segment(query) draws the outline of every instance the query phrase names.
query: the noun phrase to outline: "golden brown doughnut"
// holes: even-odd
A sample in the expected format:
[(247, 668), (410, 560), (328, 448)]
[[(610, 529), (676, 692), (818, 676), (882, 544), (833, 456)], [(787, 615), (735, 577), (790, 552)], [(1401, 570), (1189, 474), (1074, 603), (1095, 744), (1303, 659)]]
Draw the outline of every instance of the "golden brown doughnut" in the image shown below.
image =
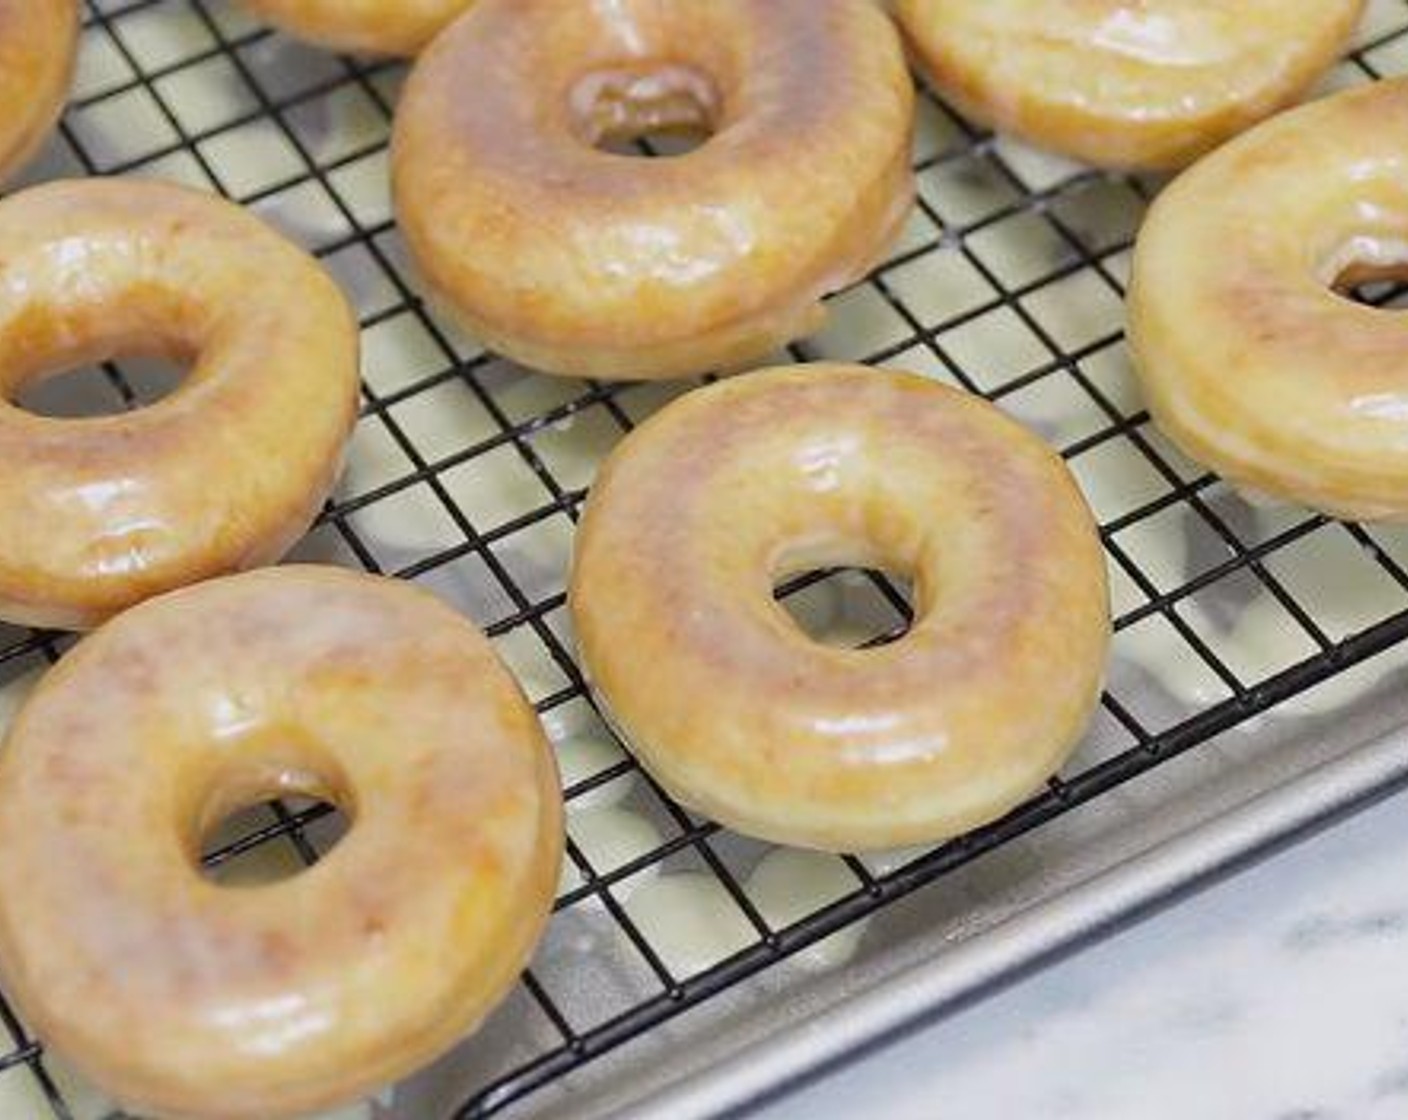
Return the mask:
[(1095, 165), (1152, 170), (1182, 166), (1303, 94), (1338, 58), (1364, 8), (1362, 0), (897, 0), (897, 14), (917, 57), (941, 94), (972, 119)]
[(245, 6), (263, 19), (294, 36), (334, 50), (377, 55), (414, 56), (471, 4), (474, 0), (243, 0)]
[[(305, 532), (335, 481), (358, 405), (357, 323), (336, 285), (311, 257), (238, 207), (208, 194), (153, 182), (93, 179), (46, 184), (0, 200), (0, 463), (0, 619), (34, 625), (83, 629), (152, 594), (193, 581), (275, 561)], [(25, 385), (70, 367), (140, 353), (192, 363), (190, 373), (176, 391), (149, 407), (124, 414), (74, 420), (37, 416), (10, 403)]]
[[(557, 373), (629, 378), (666, 377), (743, 364), (817, 328), (825, 315), (819, 299), (859, 279), (876, 262), (907, 215), (914, 192), (909, 157), (914, 95), (895, 30), (870, 0), (620, 0), (601, 4), (531, 0), (480, 0), (421, 56), (404, 92), (394, 128), (393, 177), (400, 227), (430, 289), (485, 344), (529, 366)], [(648, 160), (598, 150), (599, 142), (690, 124), (713, 132), (706, 144), (683, 156)]]
[(1408, 80), (1372, 84), (1283, 114), (1224, 147), (1180, 177), (1155, 203), (1137, 242), (1129, 304), (1131, 347), (1152, 415), (1184, 452), (1245, 488), (1347, 518), (1408, 520), (1408, 316), (1358, 304), (1336, 293), (1336, 287), (1377, 278), (1408, 279)]
[(30, 159), (47, 138), (67, 102), (80, 31), (79, 0), (0, 0), (0, 178), (7, 177)]
[[(677, 799), (739, 831), (781, 843), (847, 851), (939, 840), (991, 820), (1014, 806), (1060, 766), (1085, 728), (1099, 694), (1110, 630), (1103, 555), (1090, 514), (1060, 457), (985, 401), (910, 374), (818, 364), (771, 370), (720, 383), (680, 398), (627, 437), (606, 462), (591, 492), (577, 539), (570, 603), (579, 650), (595, 693), (640, 759)], [(839, 565), (873, 566), (913, 576), (916, 620), (905, 638), (864, 651), (825, 646), (809, 639), (773, 600), (772, 588), (788, 575)]]
[[(545, 924), (555, 892), (563, 835), (555, 766), (534, 713), (484, 637), (446, 605), (412, 586), (333, 569), (292, 567), (249, 573), (174, 592), (134, 608), (80, 643), (39, 685), (13, 723), (0, 763), (0, 958), (6, 990), (39, 1036), (129, 1111), (184, 1120), (268, 1120), (301, 1114), (364, 1095), (434, 1058), (481, 1021), (517, 977)], [(204, 835), (233, 810), (290, 793), (332, 799), (352, 821), (348, 834), (317, 866), (283, 882), (251, 888), (223, 887), (202, 876), (198, 859)]]

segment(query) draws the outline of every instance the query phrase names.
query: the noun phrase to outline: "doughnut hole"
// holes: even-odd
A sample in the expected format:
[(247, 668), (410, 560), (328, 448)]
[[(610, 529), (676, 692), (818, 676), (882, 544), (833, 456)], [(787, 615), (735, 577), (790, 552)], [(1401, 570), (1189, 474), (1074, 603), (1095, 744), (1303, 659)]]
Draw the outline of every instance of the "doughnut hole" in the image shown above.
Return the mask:
[(776, 603), (811, 641), (834, 648), (871, 649), (899, 640), (908, 632), (914, 616), (914, 591), (909, 573), (874, 568), (844, 566), (825, 568), (809, 567), (774, 578), (773, 595)]
[(593, 70), (577, 80), (570, 93), (570, 120), (573, 131), (586, 145), (618, 156), (681, 156), (704, 145), (717, 129), (723, 111), (723, 96), (716, 81), (702, 68), (680, 63), (662, 63)]
[(294, 878), (331, 853), (347, 833), (351, 821), (336, 804), (311, 798), (285, 797), (256, 804), (232, 813), (213, 826), (202, 841), (201, 870), (205, 878), (221, 887), (238, 888), (266, 886)]
[(151, 406), (173, 393), (186, 378), (190, 364), (163, 356), (131, 356), (119, 362), (91, 363), (53, 372), (30, 380), (18, 390), (10, 402), (26, 411), (46, 418), (72, 420), (117, 414)]
[(933, 611), (945, 562), (935, 542), (946, 540), (945, 550), (958, 555), (972, 534), (937, 507), (920, 515), (923, 500), (896, 483), (865, 451), (865, 441), (827, 432), (806, 440), (801, 446), (772, 448), (741, 461), (737, 473), (719, 481), (719, 493), (730, 494), (749, 487), (751, 477), (769, 479), (769, 492), (762, 500), (769, 509), (738, 542), (741, 556), (753, 557), (770, 593), (765, 603), (754, 601), (748, 610), (779, 618), (823, 650), (873, 650), (902, 640), (919, 620)]
[(156, 286), (135, 289), (106, 282), (100, 270), (85, 291), (58, 299), (36, 297), (24, 313), (26, 322), (5, 324), (0, 334), (0, 396), (11, 405), (40, 416), (68, 420), (106, 416), (155, 405), (191, 380), (211, 328), (206, 315), (187, 295)]
[(186, 847), (205, 878), (224, 887), (261, 887), (293, 878), (327, 855), (343, 840), (354, 822), (353, 796), (344, 776), (328, 753), (295, 737), (259, 733), (240, 745), (236, 756), (196, 777), (196, 787), (187, 806)]
[(1323, 284), (1336, 294), (1356, 303), (1388, 310), (1408, 310), (1408, 229), (1400, 237), (1374, 234), (1352, 236), (1341, 242), (1326, 258), (1318, 272)]

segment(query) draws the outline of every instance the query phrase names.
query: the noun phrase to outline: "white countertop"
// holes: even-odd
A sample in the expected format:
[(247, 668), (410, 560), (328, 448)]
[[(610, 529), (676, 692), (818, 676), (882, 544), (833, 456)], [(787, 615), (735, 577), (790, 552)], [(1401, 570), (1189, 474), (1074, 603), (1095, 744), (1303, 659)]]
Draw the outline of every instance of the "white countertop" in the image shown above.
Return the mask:
[(757, 1112), (754, 1120), (845, 1120), (869, 1114), (889, 1120), (1000, 1118), (1159, 1120), (1190, 1117), (1247, 1120), (1399, 1120), (1408, 1114), (1408, 794), (1401, 794), (992, 998)]

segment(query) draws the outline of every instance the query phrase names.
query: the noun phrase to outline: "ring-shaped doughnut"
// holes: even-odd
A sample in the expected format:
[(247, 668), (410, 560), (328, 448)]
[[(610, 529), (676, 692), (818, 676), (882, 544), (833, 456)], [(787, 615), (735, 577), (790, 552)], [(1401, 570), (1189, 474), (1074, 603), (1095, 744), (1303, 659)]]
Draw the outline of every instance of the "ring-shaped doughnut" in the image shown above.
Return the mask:
[(293, 36), (330, 49), (361, 54), (410, 57), (417, 54), (444, 28), (469, 7), (473, 0), (243, 0), (245, 6), (261, 18)]
[(76, 54), (80, 29), (79, 0), (0, 0), (0, 113), (0, 178), (7, 177), (30, 159), (45, 141), (67, 102)]
[[(336, 479), (358, 402), (357, 323), (338, 287), (314, 259), (240, 208), (208, 194), (152, 182), (94, 179), (46, 184), (0, 200), (0, 463), (0, 619), (34, 625), (84, 629), (149, 595), (197, 580), (275, 561), (306, 531)], [(163, 356), (193, 365), (173, 393), (142, 410), (75, 420), (35, 415), (11, 403), (25, 385), (69, 368), (118, 356)]]
[[(819, 364), (751, 374), (686, 395), (633, 431), (608, 459), (590, 494), (577, 543), (570, 602), (579, 649), (594, 692), (639, 758), (677, 799), (740, 831), (781, 843), (847, 851), (938, 840), (992, 819), (1012, 807), (1057, 769), (1083, 732), (1099, 694), (1110, 630), (1103, 555), (1089, 511), (1059, 455), (987, 402), (914, 375)], [(811, 640), (773, 599), (773, 587), (788, 575), (839, 565), (878, 567), (913, 577), (915, 618), (907, 635), (868, 651), (830, 647)]]
[(1166, 189), (1149, 213), (1136, 247), (1129, 304), (1131, 346), (1146, 399), (1157, 423), (1187, 454), (1244, 488), (1346, 518), (1408, 520), (1408, 319), (1403, 313), (1355, 303), (1335, 290), (1375, 279), (1408, 279), (1408, 79), (1374, 83), (1282, 114), (1209, 156)]
[[(129, 1111), (190, 1120), (262, 1120), (299, 1115), (367, 1094), (436, 1057), (480, 1021), (515, 981), (551, 911), (562, 844), (560, 795), (554, 763), (534, 713), (484, 637), (450, 608), (412, 586), (333, 569), (291, 567), (247, 573), (171, 593), (136, 607), (85, 639), (38, 686), (13, 723), (0, 764), (0, 968), (7, 990), (37, 1034)], [(203, 835), (234, 810), (291, 793), (331, 799), (351, 818), (349, 832), (317, 865), (288, 880), (256, 887), (221, 886), (202, 875), (198, 860)]]
[[(906, 218), (914, 196), (909, 154), (914, 95), (896, 31), (871, 0), (622, 0), (606, 4), (564, 4), (548, 0), (480, 0), (418, 60), (397, 112), (392, 175), (402, 233), (431, 291), (486, 345), (530, 366), (555, 373), (631, 378), (675, 376), (746, 363), (814, 330), (824, 317), (820, 298), (857, 280), (876, 263)], [(602, 141), (695, 124), (713, 133), (701, 147), (673, 158), (645, 159), (599, 150)], [(474, 96), (465, 96), (466, 75), (474, 75)]]
[(897, 14), (916, 55), (938, 91), (972, 119), (1098, 166), (1156, 170), (1182, 166), (1299, 97), (1337, 60), (1365, 6), (1362, 0), (1043, 0), (898, 0)]

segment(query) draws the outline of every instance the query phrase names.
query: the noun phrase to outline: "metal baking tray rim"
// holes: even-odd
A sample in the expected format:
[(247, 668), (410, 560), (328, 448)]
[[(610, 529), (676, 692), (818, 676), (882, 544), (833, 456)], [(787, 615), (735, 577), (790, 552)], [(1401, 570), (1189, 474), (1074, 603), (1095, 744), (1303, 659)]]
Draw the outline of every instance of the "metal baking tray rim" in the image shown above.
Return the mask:
[(780, 1095), (1022, 979), (1268, 857), (1408, 786), (1408, 728), (1398, 728), (1311, 770), (1029, 909), (958, 945), (884, 979), (870, 989), (772, 1037), (766, 1047), (740, 1053), (662, 1087), (614, 1114), (621, 1120), (703, 1120), (732, 1115)]

